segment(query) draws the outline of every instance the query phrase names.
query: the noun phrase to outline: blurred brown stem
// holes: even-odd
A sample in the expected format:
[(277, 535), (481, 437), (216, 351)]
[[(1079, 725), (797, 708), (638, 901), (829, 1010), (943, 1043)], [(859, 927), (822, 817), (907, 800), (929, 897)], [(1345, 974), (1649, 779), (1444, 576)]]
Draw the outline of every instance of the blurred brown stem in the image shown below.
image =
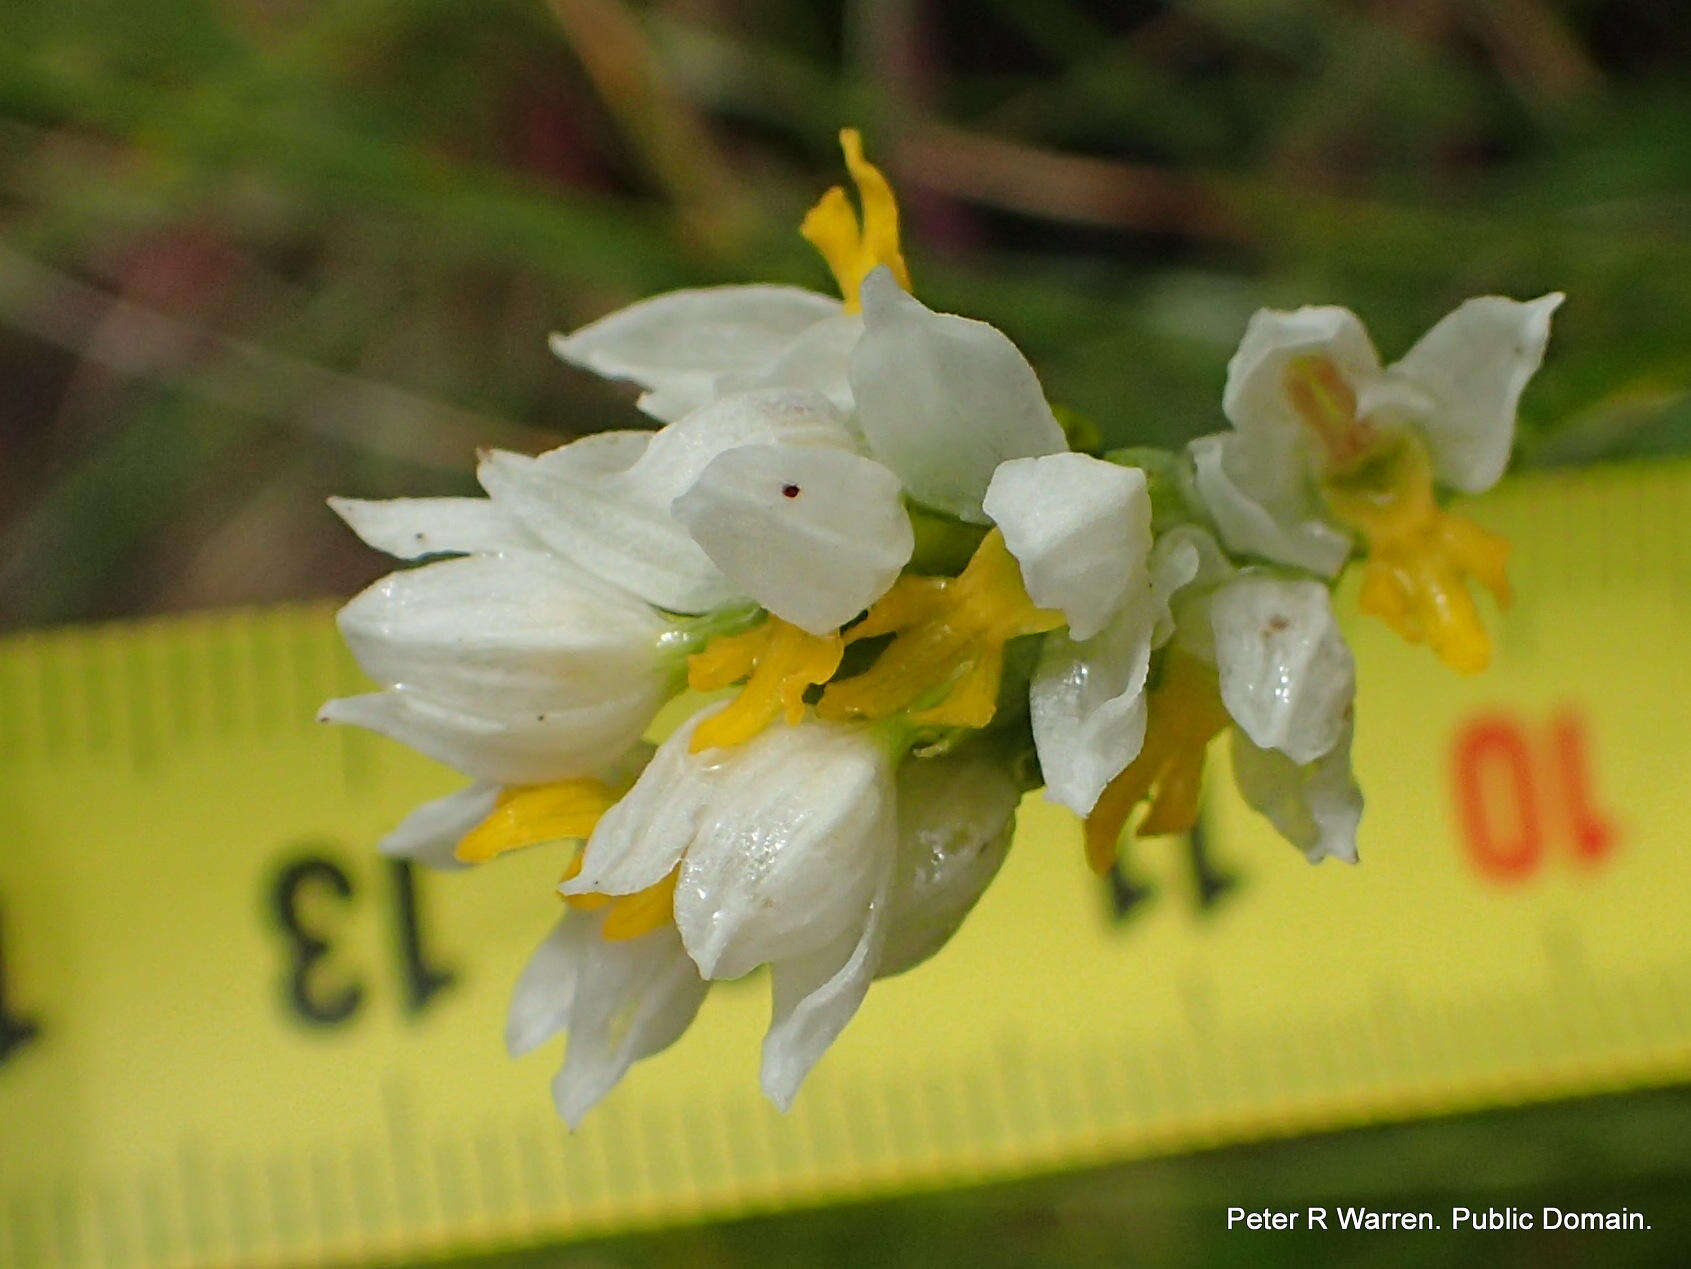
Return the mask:
[(618, 0), (547, 0), (549, 8), (604, 105), (652, 177), (675, 204), (689, 237), (715, 254), (732, 250), (744, 221), (738, 204), (742, 196), (699, 113), (670, 86), (635, 16)]
[(0, 321), (130, 378), (171, 383), (224, 407), (324, 435), (355, 448), (426, 467), (461, 470), (478, 446), (497, 443), (535, 450), (557, 442), (549, 433), (494, 419), (394, 387), (338, 372), (115, 298), (0, 244)]

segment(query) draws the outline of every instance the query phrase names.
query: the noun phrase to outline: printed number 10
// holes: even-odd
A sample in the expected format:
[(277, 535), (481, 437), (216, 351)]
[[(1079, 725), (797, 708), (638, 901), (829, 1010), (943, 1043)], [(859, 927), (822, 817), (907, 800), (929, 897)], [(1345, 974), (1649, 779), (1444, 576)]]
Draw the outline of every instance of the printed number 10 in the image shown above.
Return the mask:
[(1481, 872), (1500, 881), (1522, 881), (1539, 868), (1550, 833), (1565, 834), (1577, 858), (1591, 863), (1606, 857), (1614, 847), (1617, 835), (1613, 820), (1596, 807), (1587, 725), (1582, 715), (1568, 708), (1555, 715), (1538, 741), (1518, 718), (1502, 714), (1485, 715), (1459, 730), (1451, 756), (1456, 817), (1471, 859)]

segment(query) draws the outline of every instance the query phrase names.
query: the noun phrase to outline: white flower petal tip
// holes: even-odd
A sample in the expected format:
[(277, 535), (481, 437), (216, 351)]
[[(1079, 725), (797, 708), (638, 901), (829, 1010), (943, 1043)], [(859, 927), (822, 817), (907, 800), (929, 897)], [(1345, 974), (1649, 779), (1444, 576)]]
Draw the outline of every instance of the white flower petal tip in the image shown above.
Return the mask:
[(1195, 484), (1205, 507), (1223, 541), (1232, 551), (1302, 568), (1323, 577), (1336, 576), (1353, 551), (1353, 542), (1347, 534), (1319, 515), (1306, 499), (1288, 497), (1275, 509), (1242, 487), (1228, 463), (1238, 436), (1224, 433), (1195, 439), (1188, 448), (1193, 460)]
[(1446, 484), (1468, 494), (1490, 489), (1504, 473), (1513, 444), (1518, 404), (1526, 385), (1541, 365), (1549, 340), (1551, 318), (1566, 297), (1558, 291), (1525, 303), (1495, 296), (1471, 298), (1432, 327), (1392, 369), (1394, 375), (1408, 381), (1433, 398), (1434, 406), (1419, 423), (1433, 451), (1437, 477)]
[(561, 359), (609, 378), (631, 380), (647, 390), (640, 407), (661, 420), (669, 423), (713, 399), (720, 376), (758, 373), (776, 359), (799, 334), (812, 325), (840, 313), (840, 302), (803, 289), (774, 285), (748, 285), (679, 290), (640, 301), (567, 335), (553, 334), (549, 344)]
[(508, 1054), (514, 1058), (525, 1056), (567, 1026), (581, 968), (592, 952), (591, 942), (596, 936), (596, 923), (583, 914), (569, 913), (558, 923), (528, 961), (515, 983), (508, 1008), (504, 1036)]
[(1067, 618), (1071, 637), (1083, 641), (1098, 633), (1131, 595), (1143, 590), (1147, 580), (1147, 561), (1152, 544), (1151, 505), (1145, 473), (1075, 452), (1009, 460), (996, 467), (983, 500), (983, 510), (1003, 532), (1006, 546), (1017, 559), (1029, 595), (1039, 607), (1060, 609)]
[(670, 927), (629, 940), (608, 941), (602, 937), (603, 913), (570, 912), (558, 923), (519, 976), (507, 1015), (506, 1044), (513, 1057), (528, 1053), (562, 1030), (570, 1035), (563, 1065), (552, 1084), (557, 1112), (572, 1128), (611, 1091), (635, 1062), (669, 1047), (691, 1024), (707, 990)]
[(1283, 752), (1297, 765), (1308, 764), (1332, 749), (1349, 723), (1355, 688), (1354, 660), (1333, 616), (1328, 588), (1314, 581), (1284, 581), (1248, 576), (1219, 588), (1210, 605), (1221, 696), (1230, 716), (1258, 747)]
[(371, 500), (331, 497), (327, 505), (367, 544), (398, 559), (412, 560), (438, 554), (490, 553), (541, 549), (540, 541), (524, 531), (518, 523), (486, 499), (448, 497)]
[(911, 557), (915, 541), (897, 477), (877, 462), (840, 450), (807, 445), (743, 445), (717, 455), (673, 506), (674, 515), (722, 572), (769, 612), (815, 635), (828, 634), (854, 618), (884, 593)]
[(783, 1112), (790, 1109), (805, 1078), (855, 1014), (866, 995), (880, 961), (885, 937), (891, 868), (884, 870), (869, 902), (859, 932), (846, 932), (818, 950), (776, 963), (771, 971), (772, 1019), (763, 1044), (760, 1083), (765, 1095)]
[(397, 826), (377, 843), (377, 851), (391, 858), (406, 859), (435, 869), (451, 871), (469, 867), (455, 855), (457, 844), (494, 811), (500, 791), (500, 785), (480, 781), (456, 792), (418, 806)]
[(929, 310), (899, 287), (884, 265), (869, 273), (861, 288), (864, 330), (851, 355), (849, 377), (860, 427), (873, 455), (893, 469), (915, 499), (977, 524), (986, 520), (981, 501), (997, 466), (1006, 460), (1062, 452), (1067, 445), (1030, 365), (1005, 335), (985, 323)]
[(1303, 852), (1312, 864), (1330, 857), (1354, 865), (1358, 860), (1356, 837), (1364, 806), (1362, 794), (1350, 767), (1352, 728), (1348, 721), (1336, 743), (1323, 757), (1301, 766), (1279, 751), (1256, 747), (1242, 731), (1235, 730), (1232, 740), (1234, 778), (1246, 803), (1265, 816), (1288, 842)]

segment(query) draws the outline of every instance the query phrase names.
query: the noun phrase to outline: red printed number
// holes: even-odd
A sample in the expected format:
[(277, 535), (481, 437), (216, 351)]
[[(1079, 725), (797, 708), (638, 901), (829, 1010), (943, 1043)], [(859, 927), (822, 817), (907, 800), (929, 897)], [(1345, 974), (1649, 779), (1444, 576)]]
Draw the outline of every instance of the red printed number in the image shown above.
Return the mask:
[(1592, 777), (1591, 748), (1584, 716), (1569, 708), (1554, 714), (1544, 731), (1533, 732), (1517, 717), (1495, 713), (1475, 719), (1458, 732), (1451, 756), (1456, 817), (1471, 859), (1481, 872), (1499, 881), (1521, 881), (1535, 872), (1545, 857), (1547, 841), (1567, 842), (1579, 859), (1592, 863), (1608, 855), (1616, 841), (1613, 820), (1597, 809)]

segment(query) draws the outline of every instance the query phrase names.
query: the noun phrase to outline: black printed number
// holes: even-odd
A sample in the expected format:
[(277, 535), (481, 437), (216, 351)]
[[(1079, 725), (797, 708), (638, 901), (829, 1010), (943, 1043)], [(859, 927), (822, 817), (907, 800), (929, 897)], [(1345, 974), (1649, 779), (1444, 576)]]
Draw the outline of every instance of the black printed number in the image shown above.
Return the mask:
[[(336, 941), (356, 917), (357, 887), (347, 871), (324, 854), (310, 854), (293, 858), (277, 871), (269, 891), (270, 910), (285, 941), (284, 995), (291, 1012), (309, 1025), (327, 1027), (347, 1023), (358, 1014), (366, 999), (366, 987), (336, 956)], [(409, 1015), (419, 1015), (437, 994), (454, 982), (454, 973), (431, 960), (420, 910), (417, 877), (409, 861), (388, 861), (387, 879), (392, 898), (392, 929), (403, 1007)]]
[(3, 932), (0, 932), (0, 1065), (39, 1037), (39, 1026), (35, 1021), (14, 1013), (7, 1000), (6, 964), (4, 951)]

